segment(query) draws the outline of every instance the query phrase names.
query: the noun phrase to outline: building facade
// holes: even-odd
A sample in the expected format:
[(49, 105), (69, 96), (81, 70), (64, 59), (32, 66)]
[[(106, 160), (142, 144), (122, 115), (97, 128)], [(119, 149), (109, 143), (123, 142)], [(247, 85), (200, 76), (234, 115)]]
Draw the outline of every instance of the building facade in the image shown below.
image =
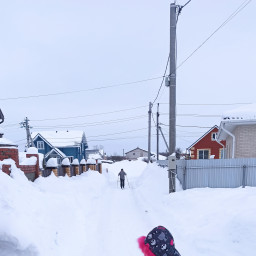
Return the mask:
[(217, 137), (217, 132), (218, 134), (219, 129), (217, 125), (215, 125), (202, 136), (188, 148), (186, 149), (189, 151), (191, 160), (196, 159), (219, 159), (224, 158), (225, 143), (226, 143), (223, 139), (219, 142), (216, 141)]

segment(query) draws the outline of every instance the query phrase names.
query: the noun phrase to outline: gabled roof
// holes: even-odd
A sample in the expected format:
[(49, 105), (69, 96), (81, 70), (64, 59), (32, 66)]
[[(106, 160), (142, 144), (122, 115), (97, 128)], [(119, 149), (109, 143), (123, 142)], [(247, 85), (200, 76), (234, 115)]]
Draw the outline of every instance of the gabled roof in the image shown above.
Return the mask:
[(66, 156), (64, 153), (57, 148), (53, 148), (52, 150), (48, 152), (45, 156), (47, 159), (48, 156), (54, 152), (62, 158), (65, 158)]
[(145, 152), (149, 152), (147, 151), (142, 149), (138, 147), (125, 153), (126, 154), (138, 149)]
[(202, 136), (200, 138), (187, 148), (189, 150), (196, 144), (201, 140), (207, 135), (211, 132), (213, 132), (211, 131), (215, 129), (215, 128), (219, 129), (220, 128), (216, 125), (215, 125)]
[(77, 131), (71, 130), (73, 131), (47, 131), (37, 132), (33, 132), (32, 135), (33, 140), (35, 140), (40, 134), (40, 136), (43, 140), (54, 148), (55, 147), (76, 147), (80, 145), (82, 141), (86, 143), (86, 139), (83, 131)]

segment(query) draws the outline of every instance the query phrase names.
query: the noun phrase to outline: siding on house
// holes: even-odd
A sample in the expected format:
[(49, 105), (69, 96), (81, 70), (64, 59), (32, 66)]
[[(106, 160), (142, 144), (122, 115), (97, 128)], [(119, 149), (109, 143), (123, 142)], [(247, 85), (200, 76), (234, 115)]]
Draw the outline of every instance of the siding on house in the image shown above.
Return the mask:
[[(218, 128), (216, 127), (213, 129), (201, 139), (190, 148), (190, 151), (191, 159), (199, 159), (199, 151), (202, 150), (208, 150), (209, 152), (209, 159), (210, 155), (214, 155), (215, 156), (214, 159), (220, 159), (221, 157), (221, 152), (223, 149), (223, 148), (219, 143), (212, 139), (212, 134), (215, 133), (215, 135), (218, 131)], [(225, 145), (225, 141), (220, 142), (224, 145)]]
[(146, 157), (148, 156), (148, 152), (139, 148), (137, 148), (135, 149), (130, 151), (126, 153), (126, 158), (132, 160), (138, 159), (140, 157)]
[[(255, 148), (256, 144), (256, 125), (241, 125), (236, 127), (232, 133), (234, 134), (235, 138), (235, 158), (256, 158), (256, 152)], [(231, 136), (227, 136), (227, 156), (228, 158), (232, 158), (233, 140)]]

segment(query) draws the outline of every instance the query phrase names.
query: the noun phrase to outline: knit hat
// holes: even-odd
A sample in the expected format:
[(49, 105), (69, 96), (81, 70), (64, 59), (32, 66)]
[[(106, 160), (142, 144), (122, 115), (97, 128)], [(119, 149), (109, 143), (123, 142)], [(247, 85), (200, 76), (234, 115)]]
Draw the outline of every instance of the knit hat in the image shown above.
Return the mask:
[(139, 246), (145, 256), (180, 256), (179, 252), (175, 249), (174, 241), (173, 237), (169, 231), (164, 227), (162, 226), (157, 226), (159, 227), (155, 227), (152, 231), (151, 230), (147, 236), (148, 237), (143, 236), (138, 239)]

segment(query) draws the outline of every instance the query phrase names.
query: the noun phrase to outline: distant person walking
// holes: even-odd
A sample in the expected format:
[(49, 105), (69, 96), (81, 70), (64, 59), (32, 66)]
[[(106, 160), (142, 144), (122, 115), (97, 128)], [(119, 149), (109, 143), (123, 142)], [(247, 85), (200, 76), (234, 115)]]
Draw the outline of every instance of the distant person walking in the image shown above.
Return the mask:
[(125, 176), (127, 175), (124, 171), (122, 168), (118, 175), (119, 177), (120, 175), (120, 183), (121, 189), (124, 189), (125, 183)]

